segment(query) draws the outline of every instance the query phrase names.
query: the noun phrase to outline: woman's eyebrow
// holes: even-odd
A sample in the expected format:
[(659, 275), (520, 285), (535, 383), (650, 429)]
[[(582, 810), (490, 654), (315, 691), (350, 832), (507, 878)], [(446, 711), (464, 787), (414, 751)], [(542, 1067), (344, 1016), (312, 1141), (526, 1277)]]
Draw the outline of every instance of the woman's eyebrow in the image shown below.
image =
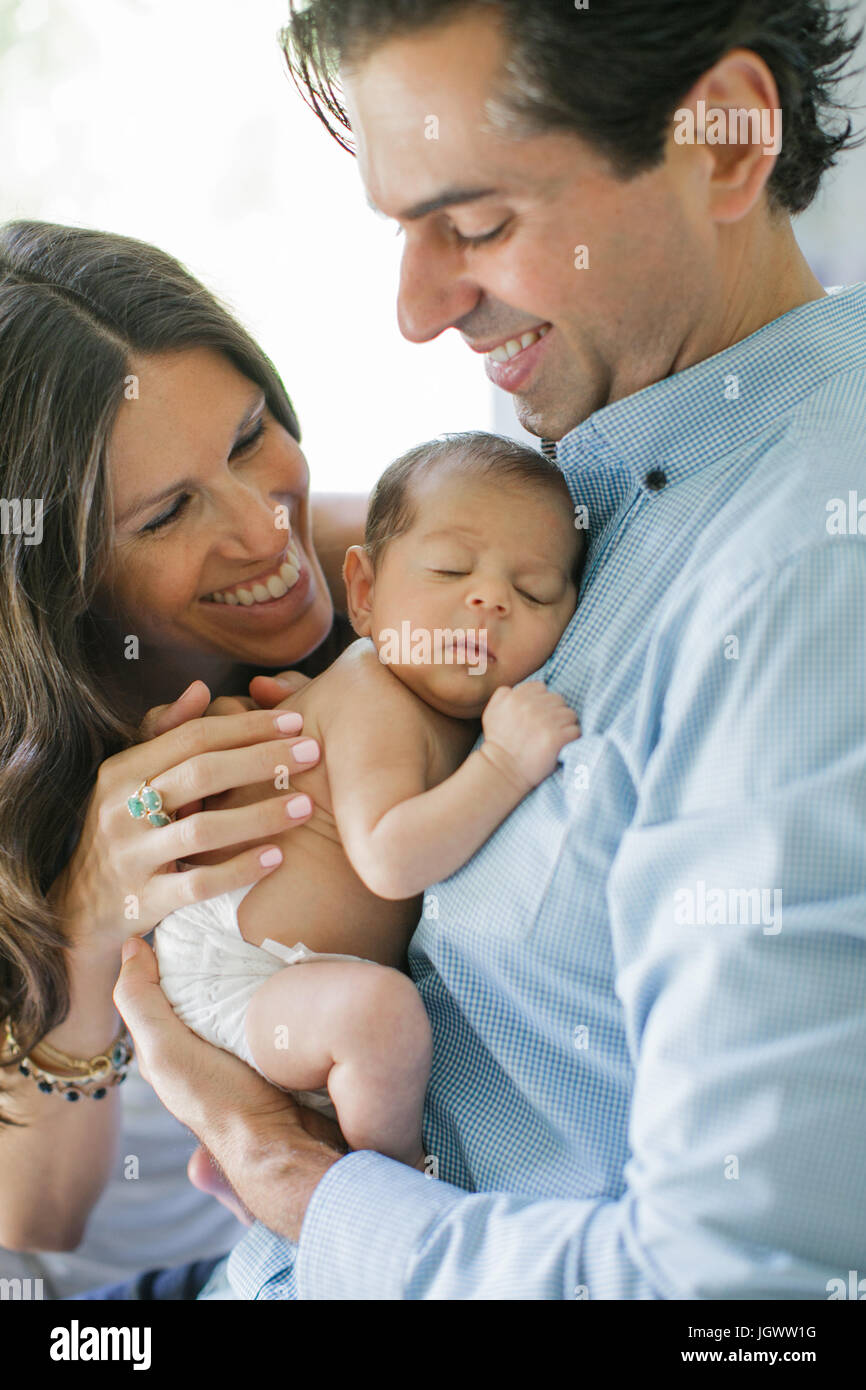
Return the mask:
[(236, 442), (245, 427), (259, 410), (265, 402), (266, 398), (264, 390), (259, 389), (252, 398), (250, 403), (244, 415), (239, 422), (235, 433), (234, 442)]
[[(119, 526), (139, 513), (167, 499), (178, 492), (191, 489), (196, 485), (196, 480), (187, 477), (175, 481), (158, 493), (145, 497), (139, 494), (115, 521), (115, 525)], [(247, 408), (236, 428), (231, 447), (236, 444), (244, 429), (258, 412), (266, 400), (264, 390), (258, 389)]]

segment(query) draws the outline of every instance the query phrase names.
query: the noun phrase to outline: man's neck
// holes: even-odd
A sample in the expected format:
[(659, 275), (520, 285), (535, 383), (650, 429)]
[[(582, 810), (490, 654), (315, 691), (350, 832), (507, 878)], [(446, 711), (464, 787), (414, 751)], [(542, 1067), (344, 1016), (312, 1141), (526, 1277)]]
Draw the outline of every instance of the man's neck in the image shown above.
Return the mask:
[(734, 345), (794, 308), (823, 298), (826, 292), (811, 270), (796, 241), (790, 221), (787, 217), (772, 221), (756, 213), (749, 228), (737, 228), (747, 234), (733, 238), (723, 253), (724, 263), (718, 281), (719, 289), (710, 312), (704, 314), (682, 346), (671, 368), (671, 374), (689, 367)]

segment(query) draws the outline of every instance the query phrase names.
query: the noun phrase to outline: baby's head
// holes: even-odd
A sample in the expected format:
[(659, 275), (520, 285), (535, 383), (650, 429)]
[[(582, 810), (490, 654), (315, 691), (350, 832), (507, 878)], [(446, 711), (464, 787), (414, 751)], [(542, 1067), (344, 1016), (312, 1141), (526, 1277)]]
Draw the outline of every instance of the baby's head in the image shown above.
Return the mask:
[(434, 708), (456, 717), (477, 718), (496, 688), (515, 684), (540, 667), (550, 655), (574, 612), (585, 534), (575, 528), (573, 506), (561, 472), (541, 454), (514, 441), (487, 433), (447, 435), (414, 448), (392, 463), (377, 483), (369, 507), (364, 547), (351, 546), (344, 567), (350, 616), (357, 634), (372, 638), (380, 657), (407, 686)]

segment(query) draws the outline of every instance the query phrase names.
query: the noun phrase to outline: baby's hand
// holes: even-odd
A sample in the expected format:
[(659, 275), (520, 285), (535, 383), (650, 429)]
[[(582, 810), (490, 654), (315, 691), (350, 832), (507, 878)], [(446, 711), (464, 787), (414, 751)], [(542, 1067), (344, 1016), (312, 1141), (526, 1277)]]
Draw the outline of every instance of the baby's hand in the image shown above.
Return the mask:
[(561, 747), (580, 737), (580, 729), (575, 715), (562, 698), (540, 682), (531, 682), (515, 688), (501, 687), (494, 692), (482, 715), (485, 743), (482, 747), (501, 770), (526, 791), (536, 786), (554, 770)]

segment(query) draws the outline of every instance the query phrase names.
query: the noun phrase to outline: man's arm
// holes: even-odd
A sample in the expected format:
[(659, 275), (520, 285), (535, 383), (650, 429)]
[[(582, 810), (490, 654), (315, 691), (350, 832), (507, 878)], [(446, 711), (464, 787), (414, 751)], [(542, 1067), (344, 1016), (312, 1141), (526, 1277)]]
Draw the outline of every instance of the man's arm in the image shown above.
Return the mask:
[[(373, 1153), (317, 1161), (307, 1149), (296, 1176), (256, 1153), (256, 1116), (234, 1121), (245, 1163), (232, 1163), (232, 1182), (246, 1206), (272, 1229), (269, 1269), (292, 1262), (299, 1218), (303, 1218), (296, 1273), (300, 1297), (317, 1299), (806, 1298), (825, 1298), (827, 1280), (862, 1266), (866, 1224), (862, 1199), (861, 1120), (866, 1062), (866, 718), (866, 630), (862, 622), (866, 545), (840, 539), (799, 555), (771, 578), (754, 581), (715, 611), (695, 604), (691, 621), (659, 636), (652, 659), (670, 668), (661, 731), (646, 766), (635, 823), (621, 846), (610, 877), (611, 918), (621, 965), (617, 979), (637, 1063), (625, 1192), (616, 1200), (541, 1200), (501, 1193), (468, 1194)], [(769, 911), (750, 924), (707, 922), (706, 886), (732, 892), (770, 889)], [(163, 1048), (162, 1066), (149, 1068), (156, 1090), (179, 1071), (175, 1048)], [(200, 1114), (197, 1132), (222, 1164), (208, 1134), (221, 1128), (211, 1114)], [(739, 660), (725, 661), (726, 637), (738, 636)], [(781, 931), (772, 917), (775, 888), (782, 893)], [(681, 920), (691, 891), (695, 922)]]
[[(825, 1298), (828, 1280), (863, 1266), (866, 1220), (862, 1199), (862, 1112), (866, 1072), (866, 630), (862, 620), (866, 551), (861, 542), (835, 541), (794, 558), (772, 579), (757, 580), (715, 611), (697, 608), (675, 637), (662, 633), (653, 659), (671, 666), (661, 733), (647, 765), (636, 821), (621, 846), (610, 877), (611, 923), (624, 964), (617, 978), (637, 1059), (627, 1189), (617, 1201), (538, 1201), (522, 1196), (462, 1192), (373, 1154), (351, 1154), (330, 1168), (316, 1188), (303, 1223), (296, 1273), (301, 1298)], [(742, 892), (762, 890), (755, 919), (742, 921)], [(707, 898), (710, 889), (725, 890), (725, 912)], [(739, 659), (725, 660), (731, 634), (739, 639)]]
[(289, 1094), (273, 1086), (238, 1057), (198, 1037), (175, 1014), (160, 987), (156, 955), (145, 941), (135, 936), (123, 944), (121, 971), (114, 990), (114, 1002), (132, 1034), (141, 1076), (152, 1085), (160, 1100), (200, 1141), (251, 1217), (264, 1221), (290, 1239), (297, 1238), (311, 1193), (322, 1176), (347, 1150), (337, 1125), (324, 1115), (298, 1105)]

